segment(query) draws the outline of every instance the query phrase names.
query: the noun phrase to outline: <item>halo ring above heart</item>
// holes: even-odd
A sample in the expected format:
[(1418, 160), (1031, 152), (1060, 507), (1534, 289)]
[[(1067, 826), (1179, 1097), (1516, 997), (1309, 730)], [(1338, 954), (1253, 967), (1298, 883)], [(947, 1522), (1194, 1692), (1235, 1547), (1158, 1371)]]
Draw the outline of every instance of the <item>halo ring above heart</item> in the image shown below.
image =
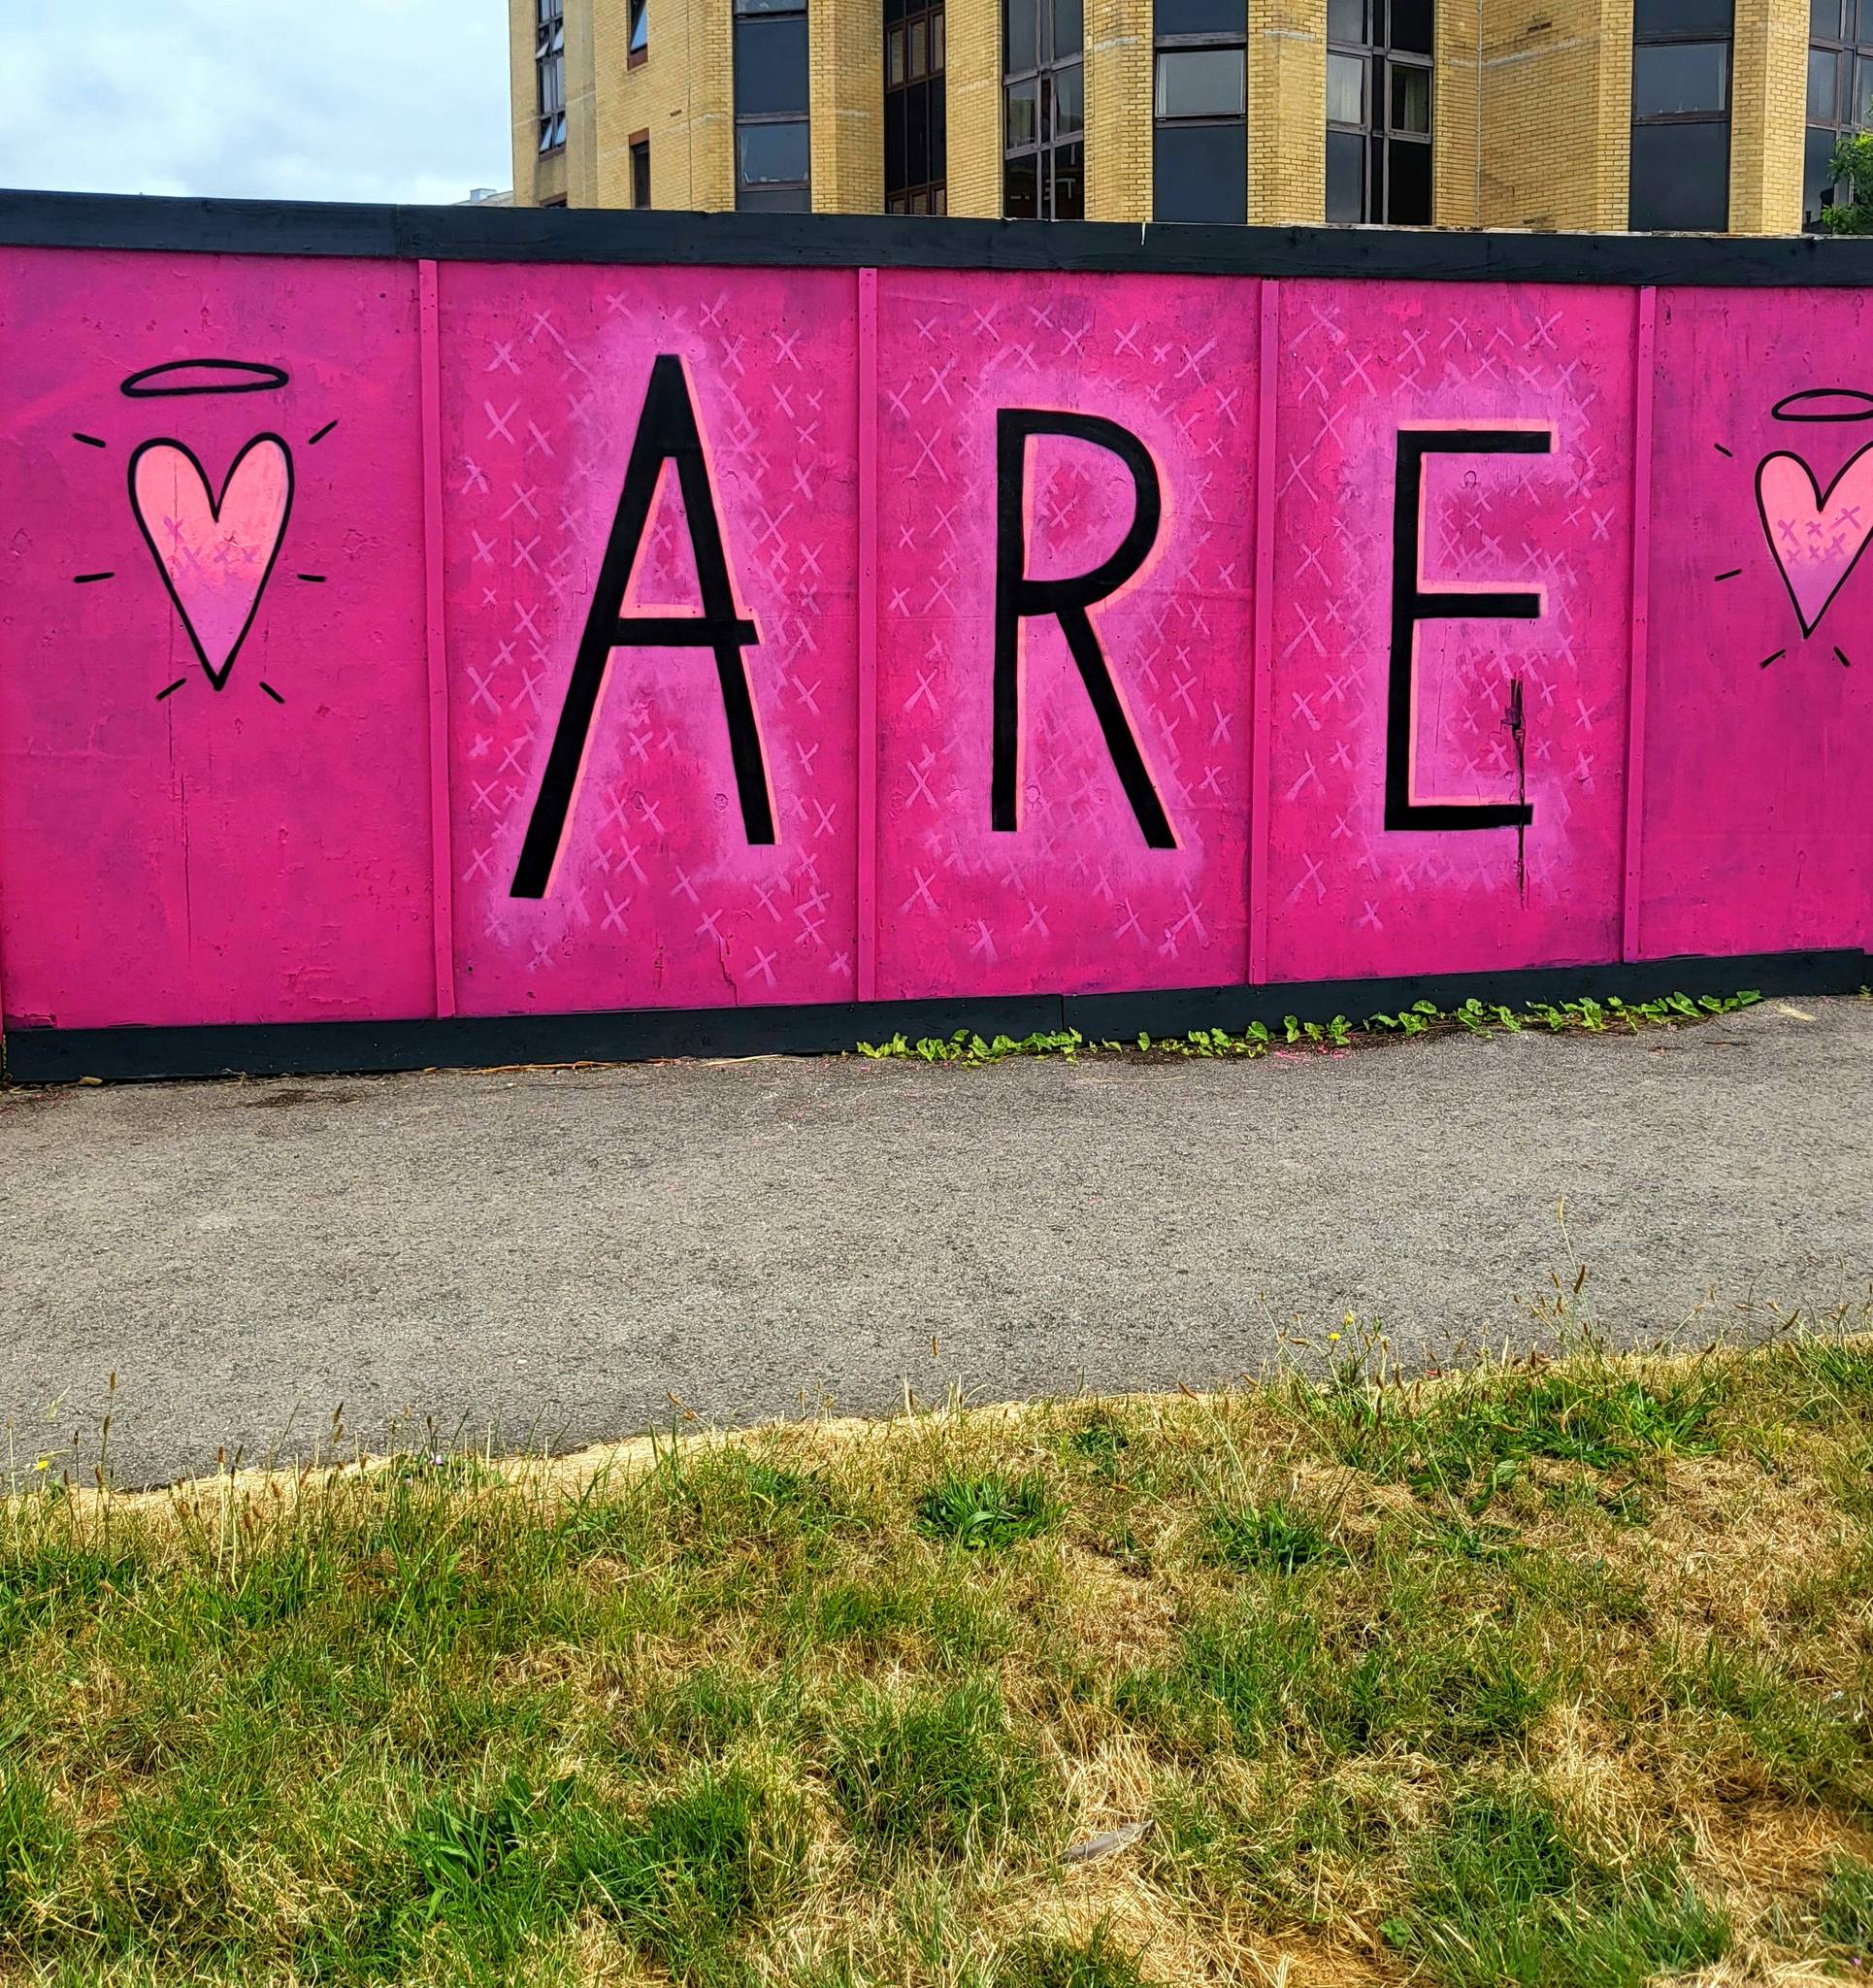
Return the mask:
[(168, 398), (277, 391), (288, 385), (290, 376), (279, 366), (225, 359), (201, 359), (170, 361), (133, 374), (121, 382), (121, 393), (130, 398)]
[(1772, 419), (1791, 423), (1838, 423), (1873, 420), (1873, 393), (1843, 387), (1807, 389), (1793, 393), (1777, 402), (1772, 410)]

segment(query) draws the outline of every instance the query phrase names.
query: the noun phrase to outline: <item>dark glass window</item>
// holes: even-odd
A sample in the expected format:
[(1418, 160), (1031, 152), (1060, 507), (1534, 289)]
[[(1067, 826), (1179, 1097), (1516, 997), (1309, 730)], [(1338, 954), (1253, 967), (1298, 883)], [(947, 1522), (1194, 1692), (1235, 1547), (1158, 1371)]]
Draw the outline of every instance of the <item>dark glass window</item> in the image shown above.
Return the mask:
[(734, 30), (737, 209), (745, 212), (805, 212), (810, 210), (808, 25), (804, 0), (736, 0)]
[(1185, 40), (1225, 43), (1242, 39), (1245, 29), (1245, 0), (1156, 0), (1154, 11), (1154, 32), (1159, 45)]
[(1728, 224), (1732, 0), (1635, 0), (1628, 224), (1634, 230), (1723, 231)]
[(1084, 134), (1083, 24), (1081, 0), (1002, 0), (1004, 213), (1007, 216), (1051, 219), (1082, 218), (1084, 214)]
[(1638, 45), (1634, 51), (1632, 105), (1635, 117), (1726, 112), (1730, 45), (1715, 42)]
[(1161, 222), (1243, 222), (1246, 217), (1245, 0), (1156, 0), (1154, 11), (1154, 217)]
[(943, 0), (885, 0), (884, 22), (885, 212), (892, 214), (946, 214), (945, 35)]
[(637, 66), (647, 59), (647, 0), (628, 0), (628, 19), (627, 67)]
[(1650, 43), (1679, 38), (1694, 41), (1728, 40), (1732, 30), (1732, 0), (1638, 0), (1635, 9), (1635, 41)]
[(649, 141), (647, 135), (631, 140), (630, 146), (630, 163), (632, 205), (634, 210), (647, 209), (652, 205), (651, 192)]
[(538, 23), (536, 47), (539, 109), (539, 150), (543, 153), (565, 146), (567, 138), (565, 69), (565, 33), (562, 0), (537, 0)]
[(1432, 0), (1328, 0), (1326, 220), (1429, 226), (1432, 218), (1432, 72), (1434, 22)]
[(1804, 163), (1804, 228), (1818, 228), (1822, 212), (1847, 196), (1847, 189), (1834, 182), (1830, 166), (1840, 141), (1873, 126), (1873, 0), (1812, 0)]

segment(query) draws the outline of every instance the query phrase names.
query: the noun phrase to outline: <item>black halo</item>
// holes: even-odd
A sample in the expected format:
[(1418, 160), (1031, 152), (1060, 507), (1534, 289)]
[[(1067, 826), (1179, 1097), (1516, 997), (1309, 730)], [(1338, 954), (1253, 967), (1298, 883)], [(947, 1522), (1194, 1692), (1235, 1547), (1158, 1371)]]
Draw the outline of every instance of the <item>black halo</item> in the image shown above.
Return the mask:
[[(1791, 394), (1777, 402), (1772, 411), (1772, 418), (1790, 423), (1836, 423), (1873, 420), (1873, 393), (1843, 387), (1807, 389)], [(1804, 404), (1835, 404), (1835, 411), (1804, 411)]]
[[(148, 368), (129, 377), (120, 384), (123, 395), (134, 398), (183, 397), (272, 391), (285, 387), (289, 381), (287, 372), (277, 366), (225, 359), (184, 359)], [(176, 375), (217, 374), (227, 376), (226, 380), (172, 384), (157, 383)]]

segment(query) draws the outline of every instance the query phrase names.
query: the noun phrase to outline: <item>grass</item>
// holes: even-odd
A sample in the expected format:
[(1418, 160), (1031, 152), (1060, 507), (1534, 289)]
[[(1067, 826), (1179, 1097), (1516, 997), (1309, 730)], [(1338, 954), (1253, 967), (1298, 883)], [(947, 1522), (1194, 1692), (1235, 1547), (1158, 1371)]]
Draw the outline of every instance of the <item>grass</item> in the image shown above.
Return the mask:
[(918, 1501), (919, 1525), (931, 1538), (969, 1549), (996, 1550), (1045, 1532), (1062, 1515), (1062, 1508), (1051, 1496), (1044, 1478), (1032, 1473), (1015, 1481), (1001, 1474), (970, 1475), (948, 1470)]
[[(692, 1984), (706, 1988), (1146, 1988), (1245, 1982), (1603, 1988), (1852, 1978), (1873, 1938), (1873, 1342), (1824, 1334), (1686, 1359), (1578, 1352), (1555, 1364), (1471, 1363), (1432, 1380), (1395, 1373), (1382, 1340), (1350, 1326), (1319, 1364), (1227, 1395), (1054, 1403), (668, 1441), (563, 1461), (405, 1458), (131, 1497), (36, 1474), (6, 1502), (0, 1535), (0, 1980), (105, 1988), (172, 1984)], [(1113, 1854), (1080, 1862), (1071, 1846), (1117, 1831)]]

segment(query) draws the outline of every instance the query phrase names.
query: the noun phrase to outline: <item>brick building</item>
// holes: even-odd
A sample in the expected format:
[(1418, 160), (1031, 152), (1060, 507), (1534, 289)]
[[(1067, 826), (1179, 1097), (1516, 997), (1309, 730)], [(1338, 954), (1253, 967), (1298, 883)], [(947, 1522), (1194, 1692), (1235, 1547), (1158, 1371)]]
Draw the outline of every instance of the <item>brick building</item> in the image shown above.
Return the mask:
[(515, 204), (1072, 217), (1125, 221), (1374, 222), (1586, 230), (1664, 229), (1795, 232), (1832, 196), (1824, 169), (1838, 135), (1864, 125), (1873, 92), (1873, 0), (510, 0)]

